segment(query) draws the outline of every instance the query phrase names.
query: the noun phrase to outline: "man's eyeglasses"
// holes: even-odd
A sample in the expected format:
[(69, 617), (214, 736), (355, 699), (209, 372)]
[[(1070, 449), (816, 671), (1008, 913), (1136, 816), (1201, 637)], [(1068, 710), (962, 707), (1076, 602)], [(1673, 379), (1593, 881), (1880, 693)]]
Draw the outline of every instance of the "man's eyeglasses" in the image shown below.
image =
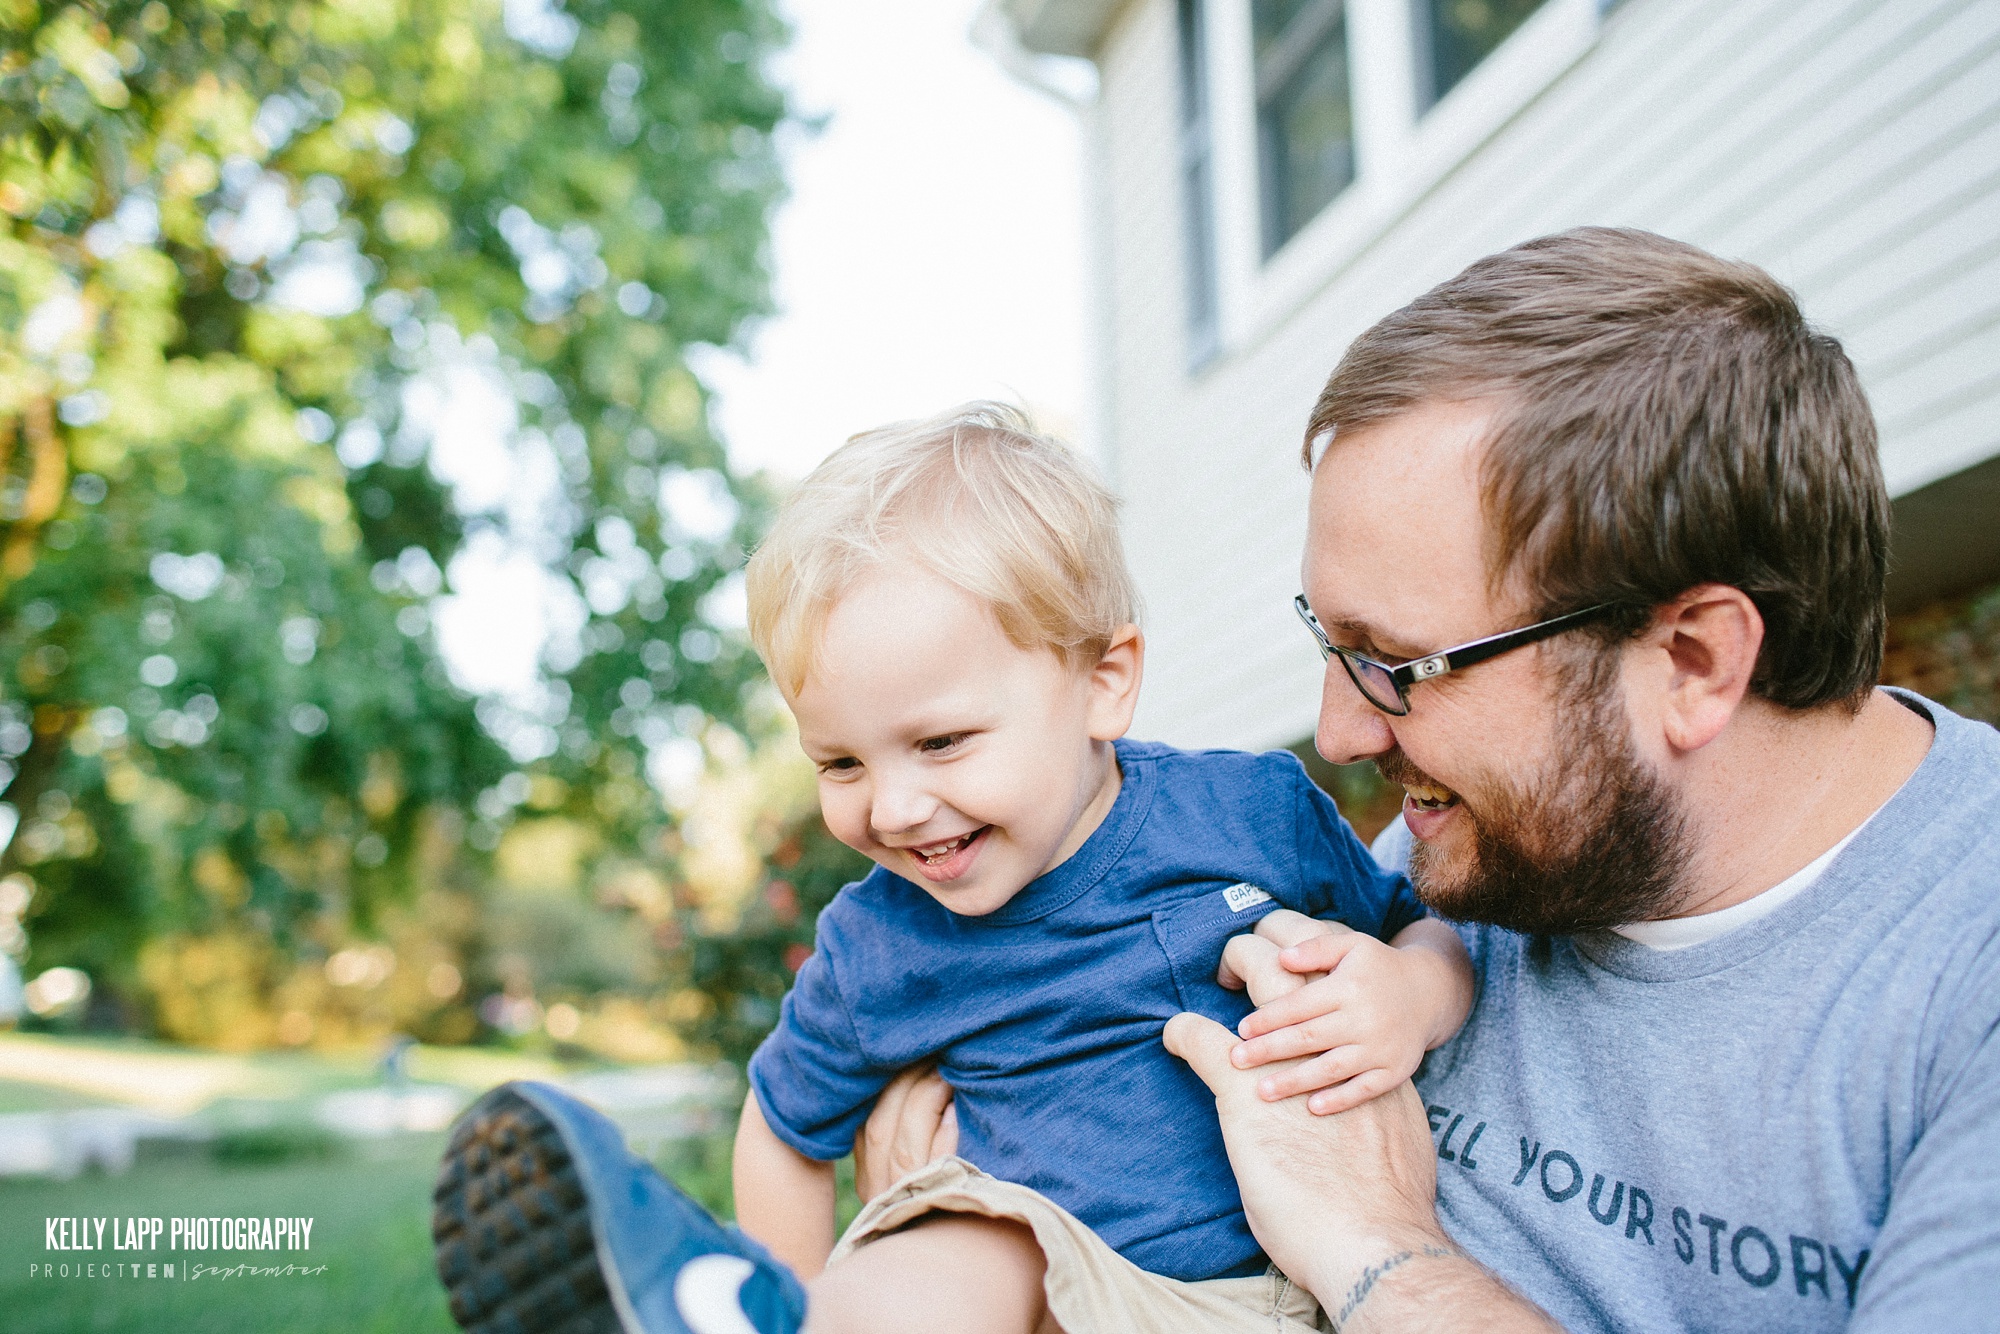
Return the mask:
[(1558, 634), (1609, 612), (1615, 604), (1600, 604), (1517, 629), (1472, 641), (1393, 666), (1332, 643), (1302, 593), (1294, 597), (1295, 610), (1313, 635), (1325, 660), (1338, 655), (1349, 677), (1364, 697), (1377, 708), (1396, 717), (1406, 716), (1410, 711), (1407, 693), (1412, 685), (1467, 667)]

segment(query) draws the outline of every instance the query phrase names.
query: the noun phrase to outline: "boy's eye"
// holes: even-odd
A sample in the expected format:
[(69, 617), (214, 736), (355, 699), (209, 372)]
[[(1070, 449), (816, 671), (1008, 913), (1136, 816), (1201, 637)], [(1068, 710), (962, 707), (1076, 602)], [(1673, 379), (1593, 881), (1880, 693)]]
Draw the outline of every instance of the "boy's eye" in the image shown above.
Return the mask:
[(925, 739), (918, 743), (918, 750), (934, 754), (947, 751), (954, 748), (965, 739), (968, 733), (954, 733)]
[(823, 762), (818, 765), (819, 772), (841, 774), (851, 772), (859, 768), (859, 761), (851, 757), (840, 757), (835, 759)]

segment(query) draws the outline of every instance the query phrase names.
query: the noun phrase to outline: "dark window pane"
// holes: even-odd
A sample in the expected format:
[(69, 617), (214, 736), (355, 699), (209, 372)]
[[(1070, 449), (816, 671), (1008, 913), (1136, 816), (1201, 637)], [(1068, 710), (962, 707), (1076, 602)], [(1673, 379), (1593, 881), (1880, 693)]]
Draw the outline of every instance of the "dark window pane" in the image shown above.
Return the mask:
[(1429, 93), (1427, 105), (1440, 99), (1531, 15), (1544, 0), (1423, 0), (1419, 10), (1425, 16), (1429, 51)]
[(1313, 0), (1253, 0), (1252, 8), (1254, 55), (1261, 60), (1300, 14), (1313, 5)]
[(1187, 295), (1188, 362), (1197, 368), (1215, 354), (1219, 340), (1217, 283), (1211, 205), (1211, 149), (1202, 0), (1178, 0), (1181, 78), (1181, 163)]
[(1301, 22), (1321, 28), (1310, 48), (1291, 40), (1298, 30), (1279, 41), (1279, 52), (1295, 57), (1283, 63), (1293, 68), (1259, 69), (1260, 131), (1263, 161), (1265, 254), (1270, 255), (1314, 217), (1352, 181), (1354, 174), (1353, 123), (1344, 14), (1325, 15), (1332, 21), (1314, 23), (1313, 5), (1307, 5)]

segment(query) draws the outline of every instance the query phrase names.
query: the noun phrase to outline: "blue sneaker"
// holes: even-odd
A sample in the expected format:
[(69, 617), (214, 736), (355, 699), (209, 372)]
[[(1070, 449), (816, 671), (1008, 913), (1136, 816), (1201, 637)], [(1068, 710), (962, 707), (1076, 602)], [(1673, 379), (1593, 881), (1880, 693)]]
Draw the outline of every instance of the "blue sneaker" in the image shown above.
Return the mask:
[(437, 1179), (432, 1227), (437, 1267), (458, 1325), (479, 1334), (793, 1334), (804, 1321), (805, 1293), (794, 1275), (756, 1242), (717, 1221), (627, 1148), (617, 1127), (602, 1114), (546, 1083), (514, 1081), (491, 1090), (459, 1117)]

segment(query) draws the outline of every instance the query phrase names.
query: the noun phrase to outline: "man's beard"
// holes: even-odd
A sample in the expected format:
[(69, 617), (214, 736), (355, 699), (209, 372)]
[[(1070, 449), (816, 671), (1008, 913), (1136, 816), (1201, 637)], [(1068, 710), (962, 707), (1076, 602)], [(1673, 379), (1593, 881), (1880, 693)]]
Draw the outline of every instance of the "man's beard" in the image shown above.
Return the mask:
[[(1470, 865), (1448, 867), (1420, 841), (1413, 846), (1410, 873), (1421, 900), (1447, 918), (1493, 924), (1525, 934), (1573, 934), (1662, 917), (1677, 900), (1687, 859), (1684, 818), (1671, 790), (1641, 764), (1631, 745), (1616, 686), (1610, 681), (1572, 680), (1582, 706), (1561, 729), (1555, 762), (1527, 785), (1483, 798), (1478, 813), (1458, 794), (1472, 833)], [(1431, 782), (1397, 749), (1377, 760), (1378, 767), (1391, 782)]]

